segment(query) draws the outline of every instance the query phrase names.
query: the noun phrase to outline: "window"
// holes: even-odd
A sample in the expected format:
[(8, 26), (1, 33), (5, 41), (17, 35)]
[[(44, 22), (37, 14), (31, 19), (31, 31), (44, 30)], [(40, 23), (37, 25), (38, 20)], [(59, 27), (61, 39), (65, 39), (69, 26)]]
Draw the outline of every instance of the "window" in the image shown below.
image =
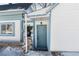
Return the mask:
[(11, 23), (1, 23), (0, 26), (1, 29), (0, 34), (3, 35), (14, 35), (14, 23), (13, 22)]

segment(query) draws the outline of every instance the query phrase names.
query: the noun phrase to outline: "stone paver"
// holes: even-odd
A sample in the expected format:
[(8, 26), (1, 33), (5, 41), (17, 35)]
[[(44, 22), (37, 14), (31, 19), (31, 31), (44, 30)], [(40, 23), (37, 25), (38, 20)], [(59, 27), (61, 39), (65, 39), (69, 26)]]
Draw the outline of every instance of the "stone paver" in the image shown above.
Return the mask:
[(45, 51), (30, 51), (24, 55), (28, 56), (52, 56), (51, 52)]
[(0, 47), (0, 56), (52, 56), (51, 53), (52, 52), (44, 51), (35, 51), (31, 50), (24, 54), (23, 52), (24, 51), (16, 47), (12, 47), (8, 46), (9, 47)]

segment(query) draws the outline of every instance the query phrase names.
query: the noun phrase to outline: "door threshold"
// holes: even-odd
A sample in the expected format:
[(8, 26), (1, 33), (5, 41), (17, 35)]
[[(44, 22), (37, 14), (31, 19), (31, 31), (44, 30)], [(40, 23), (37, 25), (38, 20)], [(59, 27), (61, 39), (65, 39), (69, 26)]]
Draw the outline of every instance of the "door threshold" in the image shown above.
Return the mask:
[(48, 49), (41, 49), (40, 49), (37, 48), (32, 50), (36, 51), (48, 51)]

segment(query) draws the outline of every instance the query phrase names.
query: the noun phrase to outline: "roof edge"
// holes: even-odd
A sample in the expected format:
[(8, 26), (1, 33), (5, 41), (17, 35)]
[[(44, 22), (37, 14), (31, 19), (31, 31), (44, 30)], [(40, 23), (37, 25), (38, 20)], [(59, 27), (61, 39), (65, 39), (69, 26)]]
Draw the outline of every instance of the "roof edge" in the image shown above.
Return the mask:
[(26, 10), (23, 9), (11, 9), (7, 10), (4, 10), (0, 11), (0, 13), (10, 12), (14, 12), (17, 11), (15, 12), (19, 11), (22, 12)]
[(48, 13), (58, 5), (59, 5), (59, 3), (55, 3), (55, 5), (51, 5), (53, 6), (45, 13), (47, 14)]
[[(39, 14), (39, 15), (31, 15), (29, 16), (29, 14), (31, 14), (31, 13), (27, 14), (28, 15), (28, 17), (35, 17), (35, 16), (40, 16), (40, 15), (47, 15), (51, 10), (54, 9), (59, 3), (55, 3), (54, 5), (52, 4), (51, 6), (49, 6), (50, 8), (46, 12), (43, 12), (43, 14)], [(37, 12), (37, 11), (34, 11), (34, 12)], [(48, 7), (46, 7), (47, 9)], [(45, 9), (45, 8), (42, 8)], [(42, 10), (42, 9), (41, 9)], [(39, 10), (38, 10), (39, 11)], [(32, 13), (33, 13), (33, 12)]]

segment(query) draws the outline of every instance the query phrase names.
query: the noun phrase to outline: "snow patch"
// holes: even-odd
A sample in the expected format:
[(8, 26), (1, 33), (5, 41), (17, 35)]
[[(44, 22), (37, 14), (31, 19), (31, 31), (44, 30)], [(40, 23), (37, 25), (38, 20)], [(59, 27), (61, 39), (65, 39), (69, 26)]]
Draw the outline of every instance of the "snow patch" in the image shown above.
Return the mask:
[(20, 49), (16, 47), (11, 47), (7, 46), (9, 47), (5, 47), (1, 49), (0, 48), (1, 52), (0, 50), (0, 56), (19, 56), (23, 55), (23, 51)]

